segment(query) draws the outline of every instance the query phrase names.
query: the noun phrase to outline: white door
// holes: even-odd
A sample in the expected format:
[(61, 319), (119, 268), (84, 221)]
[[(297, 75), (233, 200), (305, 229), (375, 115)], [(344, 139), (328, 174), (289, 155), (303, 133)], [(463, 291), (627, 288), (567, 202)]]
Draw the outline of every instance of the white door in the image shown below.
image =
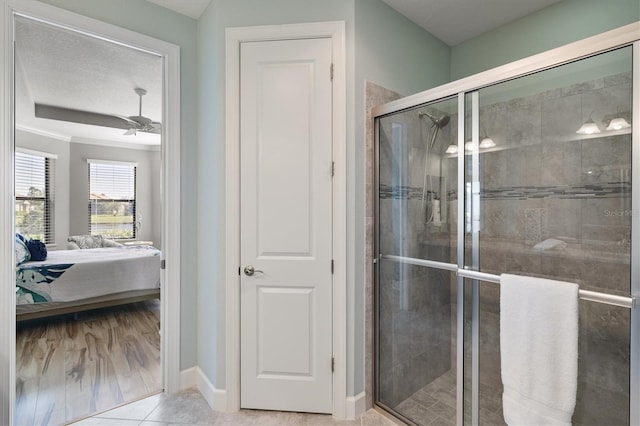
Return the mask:
[[(332, 129), (331, 40), (327, 38), (242, 43), (240, 68), (241, 186), (241, 408), (249, 408), (328, 413), (332, 411)], [(250, 267), (257, 270), (251, 275)]]

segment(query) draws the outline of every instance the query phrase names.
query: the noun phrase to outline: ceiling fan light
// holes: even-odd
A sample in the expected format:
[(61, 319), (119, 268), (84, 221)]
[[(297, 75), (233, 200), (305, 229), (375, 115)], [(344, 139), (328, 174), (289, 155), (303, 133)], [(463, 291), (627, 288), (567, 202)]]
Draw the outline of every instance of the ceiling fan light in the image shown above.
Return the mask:
[(464, 146), (465, 146), (465, 151), (473, 151), (476, 147), (475, 143), (473, 141), (469, 141), (467, 142), (466, 142)]
[(622, 117), (617, 117), (612, 119), (606, 129), (608, 131), (613, 131), (629, 128), (632, 126)]
[(575, 132), (578, 134), (588, 135), (593, 134), (601, 133), (600, 129), (599, 128), (594, 121), (590, 118)]

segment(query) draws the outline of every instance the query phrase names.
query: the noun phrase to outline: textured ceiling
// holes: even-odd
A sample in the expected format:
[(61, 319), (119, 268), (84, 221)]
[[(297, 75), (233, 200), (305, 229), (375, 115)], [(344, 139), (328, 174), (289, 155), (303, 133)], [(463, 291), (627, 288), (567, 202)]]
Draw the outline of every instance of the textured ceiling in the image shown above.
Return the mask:
[(34, 130), (72, 140), (105, 140), (149, 144), (159, 144), (160, 136), (140, 132), (135, 136), (123, 136), (123, 130), (44, 119), (34, 117), (33, 104), (38, 103), (105, 114), (117, 114), (127, 116), (138, 115), (138, 97), (133, 88), (140, 87), (148, 91), (142, 102), (142, 114), (158, 122), (162, 121), (162, 58), (117, 44), (25, 19), (20, 17), (16, 23), (16, 123), (18, 128)]
[(387, 4), (450, 46), (455, 46), (465, 41), (560, 1), (561, 0), (382, 0)]

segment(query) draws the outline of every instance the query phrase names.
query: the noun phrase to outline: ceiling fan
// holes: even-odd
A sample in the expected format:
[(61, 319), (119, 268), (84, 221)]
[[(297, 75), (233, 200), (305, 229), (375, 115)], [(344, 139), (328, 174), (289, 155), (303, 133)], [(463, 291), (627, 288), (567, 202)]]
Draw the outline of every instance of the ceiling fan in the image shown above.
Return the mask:
[(138, 116), (127, 116), (129, 117), (113, 114), (113, 115), (122, 119), (129, 123), (131, 127), (123, 135), (135, 135), (137, 131), (140, 131), (152, 133), (160, 133), (161, 123), (153, 121), (149, 118), (142, 116), (142, 97), (147, 94), (147, 90), (140, 88), (135, 88), (134, 91), (139, 97), (139, 112)]
[(154, 121), (149, 118), (142, 115), (142, 97), (148, 93), (144, 88), (135, 88), (134, 91), (139, 97), (139, 111), (137, 116), (127, 116), (116, 114), (105, 114), (73, 109), (62, 107), (35, 103), (35, 117), (79, 123), (107, 127), (125, 129), (124, 135), (135, 135), (138, 131), (159, 134), (161, 131), (161, 123)]

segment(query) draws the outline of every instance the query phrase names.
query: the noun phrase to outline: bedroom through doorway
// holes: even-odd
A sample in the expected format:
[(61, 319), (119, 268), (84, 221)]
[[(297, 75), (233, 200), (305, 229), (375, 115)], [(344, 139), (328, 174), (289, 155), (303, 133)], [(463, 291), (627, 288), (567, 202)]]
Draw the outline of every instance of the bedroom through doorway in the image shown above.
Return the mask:
[(22, 16), (15, 17), (15, 146), (14, 173), (15, 187), (16, 319), (16, 382), (14, 424), (65, 424), (163, 391), (163, 369), (161, 327), (162, 196), (163, 56)]

